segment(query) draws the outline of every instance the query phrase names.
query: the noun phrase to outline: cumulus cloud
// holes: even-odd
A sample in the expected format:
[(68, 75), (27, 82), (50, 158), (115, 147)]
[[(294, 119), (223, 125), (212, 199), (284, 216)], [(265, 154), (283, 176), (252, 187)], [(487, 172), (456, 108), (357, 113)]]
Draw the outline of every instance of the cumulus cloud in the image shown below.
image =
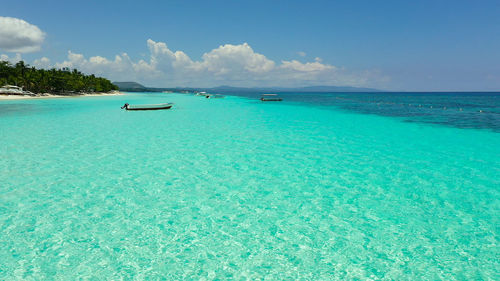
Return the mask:
[(141, 60), (139, 62), (135, 63), (131, 60), (127, 53), (116, 55), (114, 59), (110, 59), (100, 56), (94, 56), (87, 59), (84, 55), (70, 51), (68, 51), (67, 59), (61, 62), (54, 63), (53, 67), (60, 68), (67, 67), (71, 69), (76, 68), (85, 73), (94, 74), (107, 77), (111, 79), (116, 79), (141, 80), (154, 77), (160, 73), (156, 68)]
[(147, 40), (147, 45), (150, 52), (150, 60), (149, 65), (144, 61), (141, 63), (143, 68), (147, 68), (146, 64), (151, 68), (166, 71), (180, 70), (191, 67), (193, 64), (192, 60), (182, 51), (171, 51), (164, 42), (156, 42), (150, 39)]
[(51, 67), (51, 63), (50, 59), (46, 57), (42, 57), (42, 58), (34, 60), (33, 63), (34, 66), (38, 68), (49, 69)]
[(14, 55), (16, 56), (11, 57), (5, 54), (0, 54), (0, 61), (7, 61), (13, 64), (14, 64), (22, 60), (22, 58), (21, 54), (18, 53)]
[[(377, 73), (371, 72), (353, 73), (339, 67), (325, 63), (319, 58), (306, 62), (295, 60), (276, 62), (257, 52), (247, 43), (237, 45), (229, 44), (222, 45), (202, 55), (201, 59), (194, 60), (181, 50), (173, 51), (163, 42), (159, 42), (149, 39), (147, 45), (149, 52), (149, 57), (145, 59), (133, 60), (124, 52), (111, 59), (100, 56), (95, 56), (87, 58), (82, 54), (69, 51), (65, 61), (53, 63), (52, 67), (60, 68), (65, 67), (76, 68), (85, 73), (91, 73), (104, 76), (114, 81), (137, 81), (153, 86), (216, 86), (223, 83), (238, 86), (300, 86), (321, 84), (326, 85), (342, 85), (363, 86), (378, 79)], [(34, 61), (34, 65), (46, 68), (50, 67), (51, 63), (48, 58), (43, 58)]]
[(29, 23), (21, 19), (9, 17), (0, 17), (0, 49), (9, 52), (18, 52), (23, 53), (28, 52), (32, 52), (40, 50), (41, 45), (45, 37), (45, 33), (40, 30), (37, 26)]
[(335, 68), (334, 66), (326, 64), (322, 64), (320, 58), (316, 58), (314, 62), (312, 62), (302, 63), (296, 60), (288, 61), (282, 61), (282, 65), (280, 67), (284, 69), (288, 69), (293, 71), (304, 72), (319, 72), (329, 70), (334, 70)]
[(227, 44), (222, 46), (207, 53), (202, 56), (202, 61), (198, 63), (198, 66), (216, 75), (225, 75), (232, 72), (248, 72), (258, 74), (266, 73), (270, 71), (275, 67), (275, 63), (267, 58), (263, 55), (255, 52), (247, 43), (236, 45)]

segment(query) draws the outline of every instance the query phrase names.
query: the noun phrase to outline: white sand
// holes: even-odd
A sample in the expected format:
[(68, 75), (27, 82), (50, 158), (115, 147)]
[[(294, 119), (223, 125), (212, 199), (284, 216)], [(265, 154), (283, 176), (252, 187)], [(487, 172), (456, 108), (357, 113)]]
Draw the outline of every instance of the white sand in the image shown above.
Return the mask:
[(28, 99), (36, 99), (57, 98), (71, 98), (88, 97), (93, 96), (91, 97), (102, 96), (110, 96), (123, 95), (123, 93), (118, 91), (110, 91), (112, 92), (102, 93), (98, 93), (86, 94), (88, 93), (77, 95), (59, 95), (49, 94), (42, 96), (34, 96), (12, 95), (0, 95), (0, 100), (7, 100)]

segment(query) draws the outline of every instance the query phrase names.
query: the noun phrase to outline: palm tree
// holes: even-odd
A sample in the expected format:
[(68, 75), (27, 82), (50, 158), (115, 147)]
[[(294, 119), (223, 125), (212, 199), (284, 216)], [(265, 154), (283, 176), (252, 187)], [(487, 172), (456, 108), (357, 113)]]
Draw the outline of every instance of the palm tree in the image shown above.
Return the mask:
[(104, 92), (119, 89), (107, 79), (90, 75), (86, 75), (75, 69), (71, 72), (64, 71), (53, 68), (49, 70), (37, 69), (26, 64), (22, 60), (14, 65), (6, 61), (0, 61), (0, 86), (7, 84), (22, 86), (27, 90), (37, 93), (46, 92), (56, 92), (73, 91), (77, 92), (86, 91), (100, 91)]

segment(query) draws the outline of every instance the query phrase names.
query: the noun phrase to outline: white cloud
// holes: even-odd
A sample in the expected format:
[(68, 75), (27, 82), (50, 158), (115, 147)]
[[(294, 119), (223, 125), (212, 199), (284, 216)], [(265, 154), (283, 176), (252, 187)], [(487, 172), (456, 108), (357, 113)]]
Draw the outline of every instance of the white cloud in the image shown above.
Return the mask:
[(94, 74), (107, 77), (111, 79), (117, 79), (140, 80), (156, 77), (160, 72), (150, 65), (142, 60), (136, 63), (132, 62), (132, 61), (126, 52), (115, 56), (114, 61), (101, 56), (94, 56), (86, 59), (83, 54), (78, 54), (68, 50), (67, 60), (54, 64), (54, 67), (58, 68), (67, 67), (71, 69), (75, 68), (85, 73)]
[(188, 67), (192, 65), (193, 63), (189, 57), (183, 52), (179, 51), (174, 52), (169, 49), (165, 43), (161, 42), (156, 42), (148, 38), (147, 43), (150, 53), (150, 61), (149, 65), (152, 67), (167, 71), (170, 71), (174, 69), (180, 69)]
[[(200, 87), (227, 84), (238, 86), (286, 86), (327, 85), (341, 85), (364, 86), (378, 79), (380, 75), (375, 72), (350, 73), (344, 69), (325, 63), (319, 58), (309, 62), (301, 62), (297, 60), (275, 62), (264, 55), (256, 52), (246, 43), (235, 45), (230, 44), (222, 45), (202, 55), (201, 60), (193, 60), (183, 51), (173, 51), (169, 49), (166, 43), (148, 39), (147, 44), (149, 51), (149, 58), (136, 61), (132, 60), (126, 53), (116, 55), (114, 59), (110, 59), (100, 56), (87, 57), (69, 50), (67, 59), (62, 62), (54, 63), (53, 66), (59, 68), (63, 67), (76, 68), (85, 73), (91, 73), (104, 76), (114, 81), (137, 81), (153, 86), (196, 86)], [(33, 64), (48, 67), (50, 61), (47, 57), (36, 60)]]
[(297, 52), (298, 55), (302, 57), (305, 57), (306, 55), (306, 53), (302, 51)]
[(322, 64), (320, 59), (316, 58), (315, 62), (312, 62), (302, 63), (296, 60), (288, 61), (282, 61), (282, 65), (280, 67), (284, 69), (288, 69), (293, 71), (306, 72), (318, 72), (335, 69), (335, 67), (331, 65), (326, 64)]
[(4, 54), (0, 54), (0, 61), (7, 61), (13, 64), (14, 64), (22, 60), (21, 54), (17, 53), (14, 57), (9, 57), (8, 55)]
[(34, 60), (33, 63), (34, 66), (38, 68), (49, 69), (51, 67), (51, 63), (49, 58), (45, 57), (42, 57), (42, 58)]
[(239, 45), (235, 45), (227, 44), (222, 46), (207, 53), (202, 56), (202, 61), (198, 63), (198, 66), (216, 75), (225, 75), (233, 72), (248, 72), (256, 74), (260, 74), (269, 72), (275, 67), (275, 63), (261, 54), (255, 53), (251, 47), (246, 43)]
[(0, 49), (9, 52), (18, 52), (23, 53), (28, 52), (32, 52), (40, 50), (41, 45), (45, 37), (45, 33), (41, 31), (38, 27), (27, 22), (21, 19), (9, 17), (0, 17)]

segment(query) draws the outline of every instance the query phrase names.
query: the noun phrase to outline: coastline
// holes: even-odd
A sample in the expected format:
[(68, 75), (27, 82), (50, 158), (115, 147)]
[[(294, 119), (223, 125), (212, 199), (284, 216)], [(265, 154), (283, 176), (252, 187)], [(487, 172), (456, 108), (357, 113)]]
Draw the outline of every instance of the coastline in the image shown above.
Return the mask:
[(107, 96), (125, 95), (123, 94), (125, 93), (118, 91), (112, 91), (110, 92), (103, 92), (89, 93), (85, 93), (73, 95), (62, 95), (52, 94), (48, 93), (43, 95), (30, 96), (28, 95), (4, 95), (0, 94), (0, 100), (10, 100), (31, 99), (37, 99), (58, 98), (67, 98), (86, 97)]

